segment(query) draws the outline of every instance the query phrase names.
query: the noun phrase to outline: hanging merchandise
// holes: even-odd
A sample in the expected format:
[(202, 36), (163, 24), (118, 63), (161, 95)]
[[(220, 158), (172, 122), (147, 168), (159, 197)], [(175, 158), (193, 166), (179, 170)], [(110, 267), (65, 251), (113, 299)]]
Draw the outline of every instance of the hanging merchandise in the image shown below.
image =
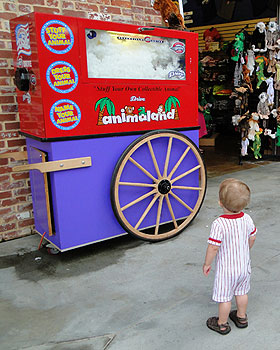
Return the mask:
[(254, 141), (255, 139), (255, 134), (260, 130), (259, 125), (259, 117), (258, 113), (252, 113), (251, 118), (249, 120), (249, 126), (248, 135), (248, 139)]
[(248, 155), (248, 151), (249, 141), (247, 137), (243, 137), (241, 143), (241, 154), (243, 157), (247, 155)]
[(266, 43), (267, 49), (271, 50), (275, 50), (277, 43), (278, 37), (279, 39), (278, 27), (277, 23), (274, 21), (270, 21), (268, 25), (267, 31), (266, 34)]
[[(248, 149), (252, 151), (255, 159), (261, 159), (265, 150), (271, 153), (276, 152), (276, 146), (280, 146), (280, 134), (279, 130), (280, 122), (280, 106), (277, 110), (273, 107), (278, 104), (275, 100), (276, 95), (275, 90), (280, 90), (280, 40), (279, 27), (275, 21), (270, 21), (266, 27), (265, 22), (258, 22), (255, 27), (251, 40), (247, 48), (242, 49), (242, 45), (240, 45), (240, 32), (237, 33), (233, 47), (239, 47), (241, 50), (240, 56), (236, 50), (236, 54), (231, 59), (236, 62), (234, 76), (234, 84), (235, 88), (230, 98), (235, 100), (235, 108), (232, 123), (240, 134), (240, 156), (244, 157), (248, 155)], [(244, 59), (246, 63), (242, 65)], [(242, 71), (240, 75), (241, 67)]]
[(280, 63), (277, 62), (275, 65), (276, 70), (275, 79), (274, 77), (275, 82), (274, 87), (276, 90), (280, 90)]
[(267, 51), (266, 42), (266, 33), (265, 24), (262, 22), (258, 22), (256, 25), (255, 29), (252, 36), (252, 48), (254, 52), (265, 52)]
[(233, 46), (233, 50), (231, 59), (236, 62), (240, 59), (244, 49), (244, 46), (245, 34), (242, 32), (238, 34), (236, 34), (235, 39)]
[(258, 89), (262, 83), (262, 82), (266, 80), (266, 76), (265, 78), (264, 73), (265, 68), (268, 64), (268, 61), (266, 57), (262, 56), (257, 56), (255, 60), (257, 66), (256, 71), (257, 80), (257, 84), (256, 88)]
[(275, 109), (274, 108), (271, 112), (271, 117), (269, 118), (268, 125), (264, 132), (265, 137), (266, 136), (270, 136), (273, 140), (274, 139), (276, 138), (277, 126), (277, 110)]
[(216, 28), (212, 27), (209, 29), (205, 30), (203, 35), (203, 39), (205, 42), (205, 50), (208, 51), (209, 51), (212, 43), (215, 42), (219, 43), (221, 38), (220, 34)]
[[(244, 82), (248, 88), (249, 88), (250, 92), (254, 92), (253, 91), (250, 75), (250, 71), (246, 65), (244, 64), (242, 67), (242, 77)], [(272, 82), (273, 84), (273, 80), (272, 78)]]
[(261, 148), (261, 140), (260, 135), (262, 134), (262, 130), (260, 127), (259, 131), (256, 131), (255, 134), (255, 139), (251, 148), (254, 154), (254, 157), (257, 159), (262, 158), (262, 156), (260, 152)]
[[(257, 111), (261, 119), (265, 119), (265, 120), (269, 119), (270, 111), (269, 107), (268, 106), (268, 94), (264, 92), (262, 92), (259, 96), (259, 102), (257, 106)], [(265, 125), (264, 127), (266, 127)]]
[(273, 82), (274, 84), (273, 79), (271, 75), (269, 78), (265, 80), (265, 81), (267, 85), (268, 104), (268, 105), (272, 107), (274, 104), (274, 91)]
[(276, 146), (280, 146), (280, 125), (278, 125), (277, 128), (277, 134), (276, 135), (277, 139)]
[(250, 77), (253, 74), (255, 66), (255, 58), (254, 51), (250, 49), (248, 49), (247, 52), (247, 68), (248, 68), (250, 72)]

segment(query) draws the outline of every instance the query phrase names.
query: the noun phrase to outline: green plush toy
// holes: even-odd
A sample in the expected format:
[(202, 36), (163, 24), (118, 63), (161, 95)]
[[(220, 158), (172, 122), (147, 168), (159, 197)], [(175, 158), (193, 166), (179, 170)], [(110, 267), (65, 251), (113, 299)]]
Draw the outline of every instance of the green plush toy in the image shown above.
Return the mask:
[(203, 112), (204, 117), (206, 126), (206, 129), (209, 130), (211, 123), (212, 125), (212, 119), (213, 121), (211, 114), (211, 113), (210, 109), (207, 103), (206, 107)]
[[(207, 131), (208, 129), (208, 132), (212, 123), (213, 119), (211, 115), (211, 110), (212, 104), (208, 102), (207, 101), (204, 93), (202, 93), (202, 97), (200, 102), (199, 103), (204, 109), (202, 113), (203, 113), (205, 121)], [(211, 97), (210, 98), (211, 100)]]
[(261, 141), (260, 134), (261, 134), (263, 130), (261, 128), (260, 131), (256, 131), (255, 134), (255, 139), (252, 147), (250, 147), (254, 154), (254, 157), (257, 159), (262, 158), (262, 156), (260, 152), (261, 146)]
[(276, 136), (277, 139), (276, 146), (280, 146), (280, 125), (277, 125), (277, 129)]
[(244, 49), (244, 44), (245, 36), (243, 32), (240, 33), (235, 35), (235, 41), (233, 45), (233, 56), (230, 58), (234, 61), (238, 62), (240, 56)]
[(267, 60), (266, 58), (262, 56), (260, 56), (256, 57), (256, 60), (255, 60), (258, 65), (257, 69), (256, 70), (257, 83), (256, 88), (258, 89), (262, 83), (262, 82), (266, 80), (266, 77), (264, 75), (264, 69), (267, 62)]

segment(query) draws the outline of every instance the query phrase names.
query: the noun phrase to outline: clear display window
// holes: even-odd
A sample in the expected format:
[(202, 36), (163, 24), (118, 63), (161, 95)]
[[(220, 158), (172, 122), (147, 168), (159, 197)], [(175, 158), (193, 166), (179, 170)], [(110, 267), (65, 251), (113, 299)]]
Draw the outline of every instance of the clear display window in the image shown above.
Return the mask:
[(92, 29), (85, 29), (86, 41), (87, 63), (88, 75), (89, 78), (133, 79), (172, 80), (186, 80), (185, 59), (185, 40), (183, 39), (160, 37), (143, 34), (126, 33), (109, 31)]

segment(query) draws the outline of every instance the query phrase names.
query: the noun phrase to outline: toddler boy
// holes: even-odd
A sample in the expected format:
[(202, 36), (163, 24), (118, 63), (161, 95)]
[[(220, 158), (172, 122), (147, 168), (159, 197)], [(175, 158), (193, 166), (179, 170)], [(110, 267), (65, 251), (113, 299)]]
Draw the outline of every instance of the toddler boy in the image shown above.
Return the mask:
[[(206, 325), (212, 330), (224, 335), (230, 332), (231, 328), (228, 322), (228, 316), (233, 321), (238, 328), (245, 328), (249, 325), (246, 312), (248, 301), (248, 294), (250, 287), (250, 282), (251, 266), (249, 250), (253, 246), (257, 230), (250, 216), (242, 211), (248, 204), (250, 199), (250, 190), (248, 186), (240, 180), (230, 178), (223, 181), (220, 186), (219, 193), (219, 204), (225, 213), (215, 220), (212, 225), (208, 243), (203, 271), (204, 275), (207, 277), (211, 269), (211, 264), (216, 255), (216, 260), (215, 279), (212, 299), (219, 303), (219, 316), (208, 318)], [(231, 301), (234, 295), (235, 297), (237, 309), (230, 312), (231, 308)]]

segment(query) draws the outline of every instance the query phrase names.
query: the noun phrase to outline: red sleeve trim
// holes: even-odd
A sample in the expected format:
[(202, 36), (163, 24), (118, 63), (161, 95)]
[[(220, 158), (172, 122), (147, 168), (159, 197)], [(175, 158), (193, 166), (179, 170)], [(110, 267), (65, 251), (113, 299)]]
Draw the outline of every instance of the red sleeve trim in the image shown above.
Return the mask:
[(252, 235), (256, 232), (256, 228), (249, 234)]
[(215, 243), (219, 243), (220, 245), (221, 241), (219, 240), (214, 239), (210, 237), (209, 236), (209, 240), (215, 242)]

